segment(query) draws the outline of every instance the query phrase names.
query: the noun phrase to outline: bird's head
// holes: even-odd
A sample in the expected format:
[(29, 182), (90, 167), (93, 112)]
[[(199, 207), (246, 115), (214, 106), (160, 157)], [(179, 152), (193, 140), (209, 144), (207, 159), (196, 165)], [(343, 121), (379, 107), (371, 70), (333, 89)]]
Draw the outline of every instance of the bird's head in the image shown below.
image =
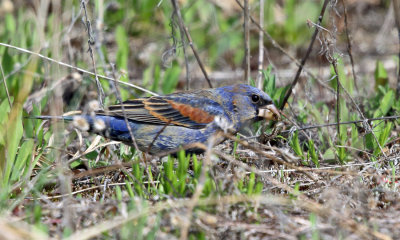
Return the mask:
[(265, 119), (268, 120), (280, 120), (280, 115), (278, 110), (274, 104), (270, 96), (257, 88), (248, 85), (242, 84), (238, 84), (236, 85), (228, 86), (220, 88), (221, 96), (225, 102), (229, 107), (228, 111), (230, 112), (230, 116), (234, 123), (238, 123), (240, 128), (247, 124)]

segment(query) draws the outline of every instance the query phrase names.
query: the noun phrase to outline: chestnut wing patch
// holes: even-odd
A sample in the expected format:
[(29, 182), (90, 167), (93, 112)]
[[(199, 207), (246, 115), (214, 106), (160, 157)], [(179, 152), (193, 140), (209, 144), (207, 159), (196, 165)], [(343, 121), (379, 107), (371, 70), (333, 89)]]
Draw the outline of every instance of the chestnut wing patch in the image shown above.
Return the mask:
[(189, 105), (175, 102), (171, 100), (167, 100), (168, 103), (182, 115), (182, 116), (187, 117), (191, 120), (197, 123), (207, 124), (213, 121), (214, 120), (214, 116), (199, 108), (196, 108)]
[[(145, 98), (141, 98), (133, 100), (128, 100), (123, 103), (126, 115), (128, 119), (133, 121), (151, 124), (156, 124), (163, 125), (167, 124), (181, 126), (189, 128), (200, 129), (205, 127), (206, 125), (214, 120), (214, 116), (199, 108), (194, 107), (190, 105), (177, 102), (173, 100), (162, 97), (154, 96), (156, 97)], [(122, 107), (119, 103), (118, 105), (113, 105), (109, 107), (108, 111), (100, 111), (96, 113), (102, 115), (108, 115), (124, 117)]]

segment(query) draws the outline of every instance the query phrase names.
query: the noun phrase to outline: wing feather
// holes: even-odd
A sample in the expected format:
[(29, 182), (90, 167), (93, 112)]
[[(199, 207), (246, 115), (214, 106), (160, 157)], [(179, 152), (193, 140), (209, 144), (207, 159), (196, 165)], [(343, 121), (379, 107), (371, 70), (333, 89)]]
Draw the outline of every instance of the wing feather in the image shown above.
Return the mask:
[[(180, 126), (197, 129), (203, 128), (208, 124), (214, 120), (214, 117), (218, 111), (209, 112), (207, 108), (210, 104), (215, 107), (218, 104), (209, 99), (199, 100), (194, 103), (191, 96), (180, 95), (157, 96), (146, 98), (140, 98), (123, 102), (126, 116), (129, 120), (143, 123), (163, 125), (167, 124)], [(109, 115), (113, 116), (124, 117), (121, 104), (109, 106), (107, 111), (99, 111), (95, 114), (102, 115)]]

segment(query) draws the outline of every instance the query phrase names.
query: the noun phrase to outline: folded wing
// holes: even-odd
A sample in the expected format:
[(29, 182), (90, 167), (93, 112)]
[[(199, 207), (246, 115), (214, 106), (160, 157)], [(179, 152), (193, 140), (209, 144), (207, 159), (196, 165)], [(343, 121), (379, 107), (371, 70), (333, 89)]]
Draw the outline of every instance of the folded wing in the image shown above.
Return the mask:
[[(126, 116), (129, 120), (139, 122), (150, 124), (183, 126), (188, 128), (199, 129), (203, 128), (214, 120), (214, 117), (222, 111), (217, 104), (209, 99), (199, 99), (193, 100), (193, 97), (182, 95), (170, 95), (168, 96), (156, 96), (125, 101), (123, 104)], [(122, 105), (111, 105), (107, 111), (100, 111), (95, 114), (102, 115), (106, 115), (124, 117)]]

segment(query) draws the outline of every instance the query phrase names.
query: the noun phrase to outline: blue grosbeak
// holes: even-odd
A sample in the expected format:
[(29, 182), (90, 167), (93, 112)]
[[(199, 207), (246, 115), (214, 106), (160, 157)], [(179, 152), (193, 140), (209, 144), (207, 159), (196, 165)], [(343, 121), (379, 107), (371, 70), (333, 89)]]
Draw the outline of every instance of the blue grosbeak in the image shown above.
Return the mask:
[[(236, 133), (248, 125), (264, 118), (270, 120), (279, 118), (279, 114), (270, 97), (265, 93), (257, 88), (241, 84), (212, 89), (208, 89), (177, 93), (163, 96), (155, 96), (130, 100), (123, 102), (125, 114), (138, 147), (142, 151), (157, 155), (163, 155), (177, 151), (182, 147), (196, 143), (206, 144), (210, 137), (220, 131)], [(96, 111), (94, 116), (89, 115), (61, 117), (65, 120), (73, 120), (78, 117), (89, 123), (89, 131), (95, 132), (111, 139), (121, 141), (128, 144), (132, 143), (131, 135), (125, 121), (122, 105), (111, 105), (107, 110)], [(198, 153), (203, 151), (197, 148), (190, 148), (185, 151)], [(219, 137), (213, 143), (218, 144), (223, 141), (224, 137)], [(100, 122), (103, 127), (95, 127)]]

